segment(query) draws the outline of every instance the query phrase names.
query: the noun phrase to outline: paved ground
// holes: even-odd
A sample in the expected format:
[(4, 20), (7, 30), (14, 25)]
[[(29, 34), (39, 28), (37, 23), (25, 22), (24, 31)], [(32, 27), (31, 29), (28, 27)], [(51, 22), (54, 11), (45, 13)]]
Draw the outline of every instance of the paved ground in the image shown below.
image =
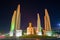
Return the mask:
[(4, 39), (0, 39), (1, 40), (60, 40), (60, 39), (55, 38), (57, 39), (42, 39), (30, 38), (6, 38)]

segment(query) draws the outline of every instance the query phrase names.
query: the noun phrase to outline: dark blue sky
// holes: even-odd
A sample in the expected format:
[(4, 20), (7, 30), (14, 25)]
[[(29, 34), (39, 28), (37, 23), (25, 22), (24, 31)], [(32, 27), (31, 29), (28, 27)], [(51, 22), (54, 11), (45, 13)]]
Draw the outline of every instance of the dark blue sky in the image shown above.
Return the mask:
[(52, 29), (55, 28), (60, 28), (60, 27), (56, 25), (59, 23), (60, 23), (60, 1), (56, 0), (57, 1), (53, 0), (25, 0), (27, 1), (19, 0), (0, 0), (0, 32), (4, 31), (7, 32), (10, 30), (10, 26), (11, 20), (13, 13), (13, 12), (17, 7), (18, 4), (22, 5), (21, 6), (21, 29), (26, 29), (26, 27), (27, 27), (29, 22), (32, 22), (33, 26), (36, 27), (37, 13), (39, 13), (41, 17), (42, 28), (43, 27), (44, 27), (43, 23), (44, 25), (43, 21), (44, 23), (44, 17), (43, 19), (44, 15), (44, 10), (45, 8), (48, 9), (48, 10), (50, 17)]

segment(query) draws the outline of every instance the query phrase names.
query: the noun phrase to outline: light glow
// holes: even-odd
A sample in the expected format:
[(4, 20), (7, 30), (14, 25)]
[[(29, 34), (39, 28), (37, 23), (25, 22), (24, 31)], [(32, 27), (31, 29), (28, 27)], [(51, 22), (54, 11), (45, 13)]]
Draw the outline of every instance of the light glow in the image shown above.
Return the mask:
[(57, 25), (60, 26), (60, 23)]

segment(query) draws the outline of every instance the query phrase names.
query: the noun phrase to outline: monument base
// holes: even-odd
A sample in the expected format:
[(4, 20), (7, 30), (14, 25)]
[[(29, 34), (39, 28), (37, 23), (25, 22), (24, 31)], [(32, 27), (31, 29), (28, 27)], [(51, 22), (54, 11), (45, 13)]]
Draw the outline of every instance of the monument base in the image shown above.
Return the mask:
[(13, 36), (13, 32), (11, 32), (10, 31), (9, 36)]
[(52, 36), (52, 32), (50, 31), (46, 31), (46, 35), (48, 36)]
[(42, 35), (42, 32), (38, 32), (37, 35)]
[(22, 36), (22, 30), (16, 30), (16, 37), (18, 37)]

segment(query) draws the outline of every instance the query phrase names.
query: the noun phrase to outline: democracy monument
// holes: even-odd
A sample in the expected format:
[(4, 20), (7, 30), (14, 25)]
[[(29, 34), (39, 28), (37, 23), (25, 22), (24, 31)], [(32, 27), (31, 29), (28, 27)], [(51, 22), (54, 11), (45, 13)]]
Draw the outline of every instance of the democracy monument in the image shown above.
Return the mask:
[[(50, 19), (47, 9), (45, 9), (44, 22), (44, 30), (41, 26), (41, 22), (40, 15), (41, 14), (37, 13), (37, 26), (35, 30), (34, 27), (31, 25), (33, 25), (32, 22), (29, 22), (28, 25), (29, 25), (26, 29), (26, 35), (34, 35), (36, 31), (36, 35), (38, 35), (51, 36), (52, 35), (52, 31), (50, 21)], [(16, 10), (14, 10), (11, 22), (11, 24), (9, 36), (16, 36), (17, 37), (22, 36), (22, 35), (23, 29), (22, 31), (20, 27), (21, 27), (20, 23), (21, 25), (21, 17), (20, 8), (20, 4), (18, 4), (18, 6)], [(43, 35), (42, 33), (43, 30)]]

